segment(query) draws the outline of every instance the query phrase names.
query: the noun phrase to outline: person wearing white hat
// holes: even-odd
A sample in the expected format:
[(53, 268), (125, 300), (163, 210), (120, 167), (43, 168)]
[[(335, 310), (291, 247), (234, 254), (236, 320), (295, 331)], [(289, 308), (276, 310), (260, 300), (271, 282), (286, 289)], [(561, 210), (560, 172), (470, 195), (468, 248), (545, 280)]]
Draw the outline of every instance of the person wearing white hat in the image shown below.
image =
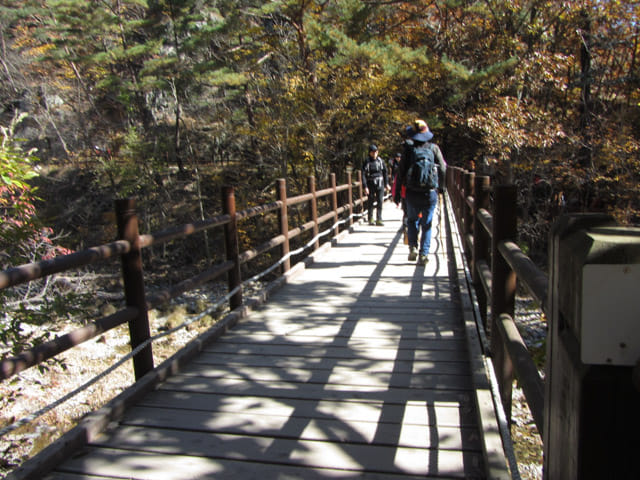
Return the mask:
[[(426, 265), (428, 261), (428, 254), (430, 249), (432, 221), (434, 212), (438, 201), (438, 190), (439, 178), (444, 178), (446, 171), (446, 163), (440, 149), (435, 143), (430, 143), (434, 135), (429, 131), (427, 123), (422, 120), (415, 120), (413, 127), (413, 133), (410, 138), (413, 143), (405, 152), (398, 168), (398, 183), (406, 187), (407, 230), (409, 249), (408, 261), (417, 261), (417, 265)], [(419, 170), (424, 164), (429, 171), (424, 173), (424, 180), (419, 184), (414, 180)]]

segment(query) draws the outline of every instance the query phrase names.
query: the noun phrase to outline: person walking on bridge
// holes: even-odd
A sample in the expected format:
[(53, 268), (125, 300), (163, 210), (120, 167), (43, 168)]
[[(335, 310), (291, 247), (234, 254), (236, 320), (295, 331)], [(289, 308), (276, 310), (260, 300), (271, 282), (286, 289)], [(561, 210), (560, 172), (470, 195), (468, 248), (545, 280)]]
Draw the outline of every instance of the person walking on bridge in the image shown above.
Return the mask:
[[(368, 197), (367, 201), (368, 215), (368, 221), (370, 225), (383, 225), (382, 216), (382, 211), (385, 191), (390, 189), (386, 165), (382, 159), (378, 157), (378, 147), (373, 144), (369, 146), (368, 156), (362, 168), (362, 176), (365, 187), (365, 193)], [(376, 223), (373, 222), (373, 210), (375, 201), (377, 202), (376, 211)]]
[[(439, 178), (444, 178), (446, 171), (446, 163), (440, 149), (435, 143), (431, 143), (433, 136), (425, 122), (421, 120), (416, 120), (413, 134), (410, 138), (413, 144), (407, 147), (404, 153), (398, 169), (398, 184), (406, 187), (407, 227), (408, 241), (410, 250), (408, 257), (409, 261), (417, 261), (417, 265), (427, 265), (431, 239), (432, 220), (438, 200), (438, 194)], [(420, 229), (419, 243), (417, 238)], [(393, 198), (397, 203), (401, 200)]]

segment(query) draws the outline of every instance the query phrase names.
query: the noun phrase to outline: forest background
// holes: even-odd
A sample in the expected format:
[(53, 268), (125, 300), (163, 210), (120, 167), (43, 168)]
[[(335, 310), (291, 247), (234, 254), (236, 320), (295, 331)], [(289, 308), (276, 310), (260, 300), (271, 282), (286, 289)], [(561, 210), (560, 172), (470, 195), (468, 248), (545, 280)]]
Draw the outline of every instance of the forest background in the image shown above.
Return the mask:
[[(638, 56), (639, 3), (630, 1), (520, 1), (484, 0), (411, 1), (301, 0), (274, 1), (130, 0), (31, 0), (0, 2), (1, 47), (0, 124), (5, 126), (2, 203), (3, 227), (0, 234), (3, 267), (25, 255), (16, 243), (16, 218), (29, 225), (33, 214), (54, 232), (71, 233), (59, 245), (75, 250), (79, 243), (102, 241), (113, 232), (100, 230), (115, 197), (138, 196), (145, 226), (150, 229), (198, 212), (173, 195), (195, 179), (200, 195), (205, 187), (207, 213), (218, 211), (219, 189), (224, 184), (235, 185), (242, 205), (272, 199), (275, 178), (286, 178), (293, 194), (306, 187), (306, 177), (313, 174), (321, 185), (332, 171), (340, 177), (363, 161), (368, 143), (378, 143), (385, 158), (399, 150), (398, 131), (417, 117), (427, 120), (449, 163), (519, 184), (522, 243), (534, 253), (544, 248), (549, 220), (560, 211), (607, 211), (626, 224), (638, 222), (640, 71)], [(37, 186), (40, 201), (28, 199)], [(36, 209), (22, 209), (18, 197)]]
[[(286, 178), (291, 195), (304, 191), (309, 174), (323, 187), (332, 171), (344, 182), (347, 172), (360, 167), (369, 143), (378, 144), (385, 159), (399, 150), (399, 131), (418, 117), (427, 121), (449, 164), (492, 175), (495, 181), (518, 184), (519, 242), (544, 268), (549, 224), (561, 212), (605, 211), (624, 224), (639, 224), (640, 130), (639, 2), (627, 0), (438, 0), (416, 1), (374, 0), (208, 0), (0, 0), (0, 123), (4, 137), (0, 151), (0, 263), (3, 268), (114, 240), (113, 199), (135, 195), (144, 232), (220, 213), (221, 186), (235, 185), (239, 209), (274, 199), (275, 179)], [(25, 307), (25, 292), (3, 293), (1, 338), (4, 356), (45, 338), (25, 334), (21, 326), (55, 310), (55, 303), (40, 301), (33, 310)], [(200, 262), (192, 249), (178, 252), (188, 262)]]

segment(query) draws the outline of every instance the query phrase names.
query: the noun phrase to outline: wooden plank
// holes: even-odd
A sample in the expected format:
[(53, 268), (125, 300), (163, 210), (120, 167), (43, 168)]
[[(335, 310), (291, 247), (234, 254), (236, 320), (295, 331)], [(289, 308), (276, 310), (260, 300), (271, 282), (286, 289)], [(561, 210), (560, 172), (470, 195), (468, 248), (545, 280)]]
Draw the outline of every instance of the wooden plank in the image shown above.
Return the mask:
[(213, 355), (220, 353), (236, 353), (243, 355), (289, 356), (337, 358), (352, 359), (385, 360), (441, 361), (463, 361), (466, 357), (466, 351), (446, 350), (419, 350), (413, 351), (409, 349), (377, 348), (345, 346), (333, 346), (283, 345), (249, 344), (230, 344), (218, 343), (207, 348), (206, 352)]
[[(396, 312), (409, 316), (415, 316), (422, 313), (437, 312), (442, 309), (447, 310), (455, 309), (455, 298), (449, 293), (438, 291), (428, 297), (412, 296), (408, 287), (386, 294), (372, 297), (368, 296), (362, 298), (323, 291), (314, 287), (313, 293), (323, 300), (316, 303), (310, 302), (309, 293), (302, 292), (295, 294), (289, 291), (275, 295), (271, 300), (279, 302), (280, 306), (276, 305), (271, 309), (263, 307), (253, 314), (251, 318), (259, 318), (262, 312), (268, 312), (277, 316), (305, 316), (314, 314), (324, 316), (328, 313), (352, 313), (356, 314), (376, 312), (380, 311), (389, 313)], [(361, 290), (365, 285), (359, 287)]]
[(299, 344), (332, 346), (351, 346), (355, 348), (385, 348), (415, 350), (463, 350), (467, 347), (464, 339), (452, 339), (420, 340), (403, 338), (400, 345), (397, 339), (388, 337), (376, 338), (330, 337), (292, 334), (284, 336), (271, 333), (252, 332), (250, 333), (230, 332), (219, 339), (217, 343), (230, 343), (238, 345), (245, 344), (294, 345)]
[(391, 447), (384, 445), (368, 445), (319, 441), (254, 436), (220, 435), (181, 430), (140, 428), (131, 426), (124, 426), (98, 439), (94, 445), (170, 455), (184, 455), (223, 459), (248, 460), (255, 462), (322, 468), (329, 464), (334, 469), (357, 471), (370, 471), (382, 473), (425, 475), (460, 475), (477, 476), (481, 474), (479, 468), (482, 464), (481, 454), (474, 451), (465, 451), (408, 447)]
[[(243, 367), (261, 367), (311, 369), (317, 370), (321, 369), (346, 368), (369, 372), (389, 372), (421, 374), (434, 373), (452, 375), (466, 375), (470, 374), (468, 364), (464, 362), (395, 360), (369, 360), (357, 358), (348, 359), (314, 358), (289, 356), (285, 357), (229, 354), (205, 354), (195, 359), (191, 364), (216, 365), (236, 368)], [(186, 368), (183, 372), (190, 372)]]
[(418, 324), (412, 329), (404, 329), (398, 325), (386, 324), (382, 322), (348, 322), (314, 326), (302, 324), (284, 324), (276, 322), (268, 322), (263, 326), (255, 325), (251, 328), (244, 326), (238, 329), (237, 333), (249, 333), (267, 330), (273, 334), (282, 336), (293, 335), (327, 336), (332, 338), (343, 337), (377, 338), (390, 336), (399, 340), (404, 338), (426, 340), (426, 339), (453, 338), (464, 339), (464, 329), (458, 325), (441, 325)]
[(364, 319), (382, 321), (392, 324), (400, 324), (434, 322), (441, 320), (455, 320), (458, 308), (449, 301), (442, 301), (442, 306), (431, 305), (435, 308), (412, 309), (406, 306), (391, 307), (390, 305), (375, 307), (349, 306), (337, 307), (327, 304), (323, 305), (323, 311), (316, 311), (298, 308), (294, 311), (284, 312), (263, 312), (259, 315), (252, 315), (235, 328), (240, 328), (246, 325), (257, 324), (262, 324), (268, 321), (276, 322), (307, 323), (316, 323), (320, 321), (331, 323), (348, 320), (353, 321)]
[[(302, 440), (310, 440), (370, 444), (416, 448), (438, 448), (450, 450), (473, 450), (480, 452), (482, 447), (477, 430), (473, 427), (430, 425), (419, 425), (407, 422), (404, 418), (398, 423), (381, 422), (382, 409), (378, 410), (377, 415), (364, 420), (358, 420), (335, 417), (310, 418), (293, 414), (297, 413), (294, 408), (287, 414), (287, 409), (282, 410), (282, 415), (272, 414), (268, 415), (242, 412), (215, 414), (205, 411), (143, 407), (136, 407), (129, 410), (121, 423), (125, 425), (142, 427), (175, 429), (223, 434), (262, 436), (278, 438), (296, 438)], [(373, 413), (371, 406), (364, 404), (355, 404), (351, 408), (361, 407), (369, 413)]]
[[(295, 479), (307, 480), (352, 479), (356, 477), (365, 480), (411, 480), (435, 478), (449, 480), (463, 478), (459, 476), (445, 476), (429, 477), (410, 475), (393, 475), (385, 473), (368, 472), (364, 473), (332, 468), (328, 466), (309, 468), (283, 465), (275, 463), (265, 464), (235, 460), (215, 459), (208, 457), (199, 457), (184, 455), (169, 455), (164, 453), (132, 452), (127, 450), (92, 448), (87, 451), (85, 455), (74, 458), (67, 462), (63, 475), (75, 472), (91, 471), (93, 475), (103, 475), (107, 478), (123, 478), (139, 480), (157, 480), (161, 479), (182, 480), (218, 480), (222, 478), (272, 480)], [(70, 480), (64, 477), (60, 477), (55, 474), (45, 480)], [(84, 480), (88, 480), (88, 476), (80, 476)]]
[(340, 367), (329, 369), (295, 368), (280, 368), (258, 367), (246, 368), (242, 366), (237, 367), (195, 364), (180, 375), (198, 377), (204, 377), (208, 380), (221, 378), (230, 379), (245, 379), (257, 383), (285, 381), (289, 382), (347, 385), (381, 388), (393, 387), (406, 388), (412, 387), (419, 388), (460, 390), (472, 388), (469, 375), (455, 375), (439, 373), (421, 374), (390, 372), (378, 372), (359, 369)]
[(388, 423), (402, 423), (421, 426), (472, 427), (477, 425), (474, 406), (451, 402), (406, 401), (395, 403), (365, 399), (336, 401), (332, 400), (309, 400), (294, 398), (280, 398), (249, 396), (235, 396), (222, 394), (195, 392), (167, 391), (159, 390), (148, 395), (140, 402), (139, 406), (188, 410), (197, 410), (213, 413), (225, 412), (230, 413), (250, 413), (256, 415), (292, 415), (307, 418), (332, 419), (338, 418), (346, 422), (355, 421), (369, 421), (380, 418), (384, 408), (384, 421)]
[[(312, 278), (313, 272), (303, 277), (291, 288), (279, 294), (278, 301), (289, 300), (302, 302), (305, 298), (309, 298), (309, 294), (303, 290), (312, 287), (315, 295), (322, 293), (324, 299), (325, 294), (335, 305), (350, 304), (369, 298), (374, 302), (380, 303), (383, 299), (388, 298), (399, 304), (401, 299), (398, 295), (404, 295), (403, 299), (409, 302), (422, 302), (424, 307), (427, 300), (447, 299), (452, 301), (456, 296), (449, 283), (448, 274), (447, 278), (443, 278), (407, 276), (406, 266), (403, 273), (401, 269), (397, 269), (398, 277), (388, 276), (391, 270), (387, 269), (382, 272), (367, 272), (362, 275), (354, 275), (343, 269), (340, 277)], [(336, 274), (336, 269), (329, 273)]]
[(219, 378), (205, 379), (200, 377), (180, 376), (173, 376), (157, 388), (166, 390), (196, 392), (206, 388), (206, 392), (225, 393), (240, 395), (284, 397), (337, 400), (369, 398), (373, 400), (384, 401), (391, 401), (424, 400), (430, 402), (438, 401), (459, 402), (468, 402), (471, 397), (471, 391), (467, 389), (455, 390), (448, 388), (438, 388), (438, 384), (431, 388), (398, 388), (385, 386), (381, 387), (333, 384), (284, 382), (284, 381), (258, 383), (244, 379), (237, 379)]
[(459, 309), (442, 309), (421, 314), (404, 315), (402, 311), (392, 310), (386, 311), (372, 309), (372, 313), (346, 314), (337, 314), (327, 311), (323, 314), (311, 315), (297, 313), (295, 314), (269, 315), (268, 317), (254, 316), (234, 328), (234, 332), (252, 328), (262, 328), (276, 326), (298, 326), (311, 327), (319, 325), (333, 326), (338, 325), (376, 324), (390, 328), (405, 328), (421, 326), (431, 327), (446, 326), (460, 326), (459, 315)]
[(393, 303), (387, 307), (414, 306), (419, 309), (433, 309), (429, 302), (436, 301), (449, 302), (454, 301), (456, 295), (448, 281), (431, 281), (421, 278), (418, 285), (415, 278), (401, 278), (385, 279), (380, 277), (374, 278), (376, 285), (373, 291), (364, 293), (367, 283), (371, 281), (371, 277), (358, 278), (353, 276), (342, 277), (342, 281), (331, 280), (318, 285), (318, 279), (313, 279), (307, 275), (285, 290), (275, 294), (273, 299), (281, 304), (298, 303), (303, 307), (315, 308), (309, 301), (309, 288), (313, 286), (313, 295), (330, 305), (341, 306), (361, 306), (365, 309), (368, 304), (382, 305), (389, 301)]

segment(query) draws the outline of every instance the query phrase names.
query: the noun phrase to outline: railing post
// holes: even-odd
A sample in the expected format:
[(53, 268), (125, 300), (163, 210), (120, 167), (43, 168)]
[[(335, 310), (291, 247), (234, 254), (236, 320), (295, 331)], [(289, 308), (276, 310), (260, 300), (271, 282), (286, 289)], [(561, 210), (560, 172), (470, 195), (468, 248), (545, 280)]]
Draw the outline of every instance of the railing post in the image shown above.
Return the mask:
[(455, 210), (456, 208), (455, 197), (457, 194), (456, 190), (455, 179), (456, 171), (457, 167), (453, 166), (449, 166), (447, 170), (448, 183), (447, 188), (449, 195), (453, 211), (454, 216), (457, 215)]
[(476, 176), (474, 180), (474, 201), (473, 224), (473, 234), (474, 238), (471, 265), (472, 278), (484, 328), (487, 329), (487, 296), (483, 287), (480, 273), (477, 268), (478, 264), (483, 261), (489, 264), (490, 260), (488, 234), (481, 224), (478, 212), (482, 209), (489, 211), (490, 205), (490, 177), (486, 176)]
[(633, 378), (640, 360), (640, 333), (638, 329), (640, 269), (640, 228), (617, 226), (612, 217), (600, 214), (575, 214), (561, 217), (553, 226), (550, 238), (549, 275), (549, 330), (547, 338), (543, 479), (550, 480), (560, 478), (564, 480), (640, 479), (640, 463), (637, 458), (640, 451), (640, 386), (634, 385)]
[[(288, 232), (288, 213), (287, 204), (286, 179), (278, 179), (277, 183), (278, 189), (278, 200), (282, 203), (279, 214), (280, 226), (280, 232), (284, 237), (284, 241), (281, 247), (281, 254), (283, 258), (289, 254), (290, 250), (290, 246)], [(285, 273), (290, 270), (290, 259), (288, 258), (282, 263), (282, 273)]]
[(462, 170), (460, 167), (456, 167), (454, 174), (455, 182), (455, 200), (454, 205), (456, 214), (456, 218), (459, 224), (461, 223), (462, 219), (461, 205), (462, 191)]
[[(119, 239), (128, 241), (130, 245), (130, 251), (122, 255), (122, 267), (125, 297), (127, 306), (138, 308), (138, 314), (136, 318), (128, 322), (131, 346), (132, 350), (147, 341), (150, 337), (150, 332), (145, 293), (138, 221), (135, 209), (136, 203), (133, 198), (115, 200), (115, 206)], [(133, 358), (134, 373), (137, 381), (154, 368), (151, 343), (143, 348)]]
[(517, 212), (516, 208), (517, 192), (515, 185), (496, 185), (494, 189), (492, 248), (492, 273), (491, 314), (492, 318), (490, 331), (492, 356), (497, 378), (499, 384), (506, 415), (509, 423), (511, 419), (512, 387), (514, 376), (513, 366), (497, 327), (501, 314), (505, 313), (513, 318), (515, 309), (516, 276), (498, 250), (499, 245), (506, 240), (516, 241), (517, 233)]
[(313, 248), (314, 251), (318, 249), (320, 244), (318, 237), (319, 230), (317, 208), (317, 204), (316, 185), (314, 176), (308, 176), (308, 189), (311, 194), (310, 207), (311, 220), (313, 221), (313, 237), (315, 240)]
[(352, 180), (352, 176), (351, 172), (347, 172), (348, 195), (348, 210), (349, 208), (348, 215), (349, 215), (348, 220), (348, 226), (350, 229), (353, 225), (353, 195)]
[[(473, 191), (475, 174), (472, 172), (465, 172), (463, 178), (464, 184), (464, 188), (462, 202), (463, 232), (463, 238), (466, 243), (467, 237), (473, 233), (473, 212), (471, 207), (468, 202), (469, 197), (473, 197), (474, 193)], [(467, 260), (471, 259), (468, 245), (465, 244), (464, 252), (468, 252), (467, 256)]]
[[(222, 192), (222, 199), (223, 213), (230, 215), (230, 222), (224, 226), (225, 235), (226, 259), (234, 262), (234, 267), (228, 272), (228, 286), (229, 292), (233, 291), (236, 287), (241, 287), (241, 279), (239, 253), (239, 249), (237, 227), (237, 221), (234, 188), (230, 186), (225, 186)], [(242, 304), (242, 288), (230, 298), (230, 308), (232, 310), (238, 307)]]
[(364, 191), (363, 186), (362, 171), (358, 169), (357, 171), (358, 193), (359, 198), (360, 202), (359, 209), (359, 213), (362, 215), (364, 212)]
[(452, 186), (453, 184), (452, 193), (452, 204), (455, 217), (457, 222), (459, 217), (458, 213), (458, 198), (459, 194), (457, 181), (459, 168), (454, 166), (451, 170), (452, 170)]
[(333, 236), (337, 236), (339, 232), (338, 218), (338, 210), (337, 191), (336, 176), (335, 172), (330, 174), (331, 187), (333, 191), (332, 194), (332, 207), (334, 214), (334, 223), (335, 225), (333, 231)]

